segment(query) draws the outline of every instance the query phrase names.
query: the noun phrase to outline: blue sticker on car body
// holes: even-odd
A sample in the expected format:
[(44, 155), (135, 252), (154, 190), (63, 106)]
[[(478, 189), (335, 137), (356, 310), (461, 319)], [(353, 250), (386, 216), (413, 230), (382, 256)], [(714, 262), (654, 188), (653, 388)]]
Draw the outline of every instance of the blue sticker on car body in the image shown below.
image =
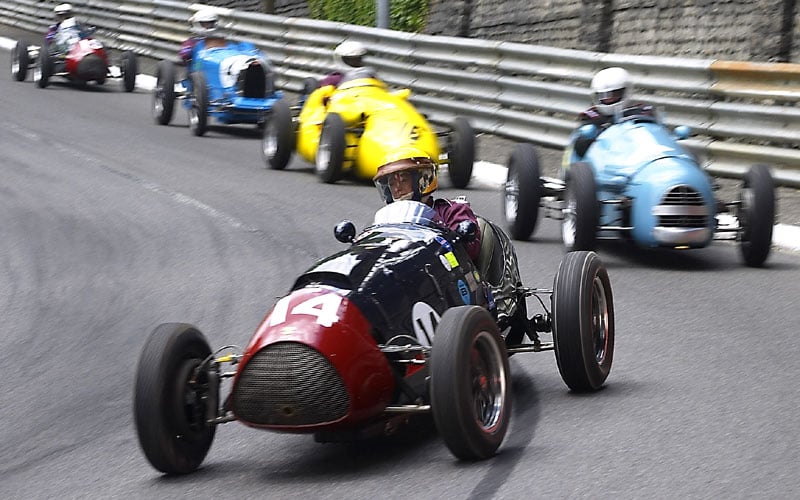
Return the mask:
[(470, 291), (466, 284), (463, 280), (458, 280), (457, 285), (462, 299), (465, 304), (471, 304), (471, 296)]

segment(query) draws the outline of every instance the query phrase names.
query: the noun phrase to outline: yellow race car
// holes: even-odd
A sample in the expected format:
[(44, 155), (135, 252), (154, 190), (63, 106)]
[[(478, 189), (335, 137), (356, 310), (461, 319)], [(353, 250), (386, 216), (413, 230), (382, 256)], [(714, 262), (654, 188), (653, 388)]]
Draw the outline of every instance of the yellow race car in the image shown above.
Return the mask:
[[(262, 153), (268, 168), (280, 170), (286, 167), (294, 150), (305, 160), (314, 164), (316, 173), (323, 182), (333, 183), (347, 176), (359, 180), (371, 181), (378, 169), (389, 158), (394, 159), (405, 150), (420, 150), (441, 166), (446, 165), (451, 182), (455, 188), (466, 188), (471, 177), (475, 153), (474, 131), (466, 119), (457, 116), (446, 130), (436, 131), (408, 100), (410, 89), (390, 91), (385, 83), (375, 78), (343, 79), (339, 86), (328, 85), (317, 88), (314, 79), (308, 79), (304, 86), (308, 96), (301, 105), (290, 107), (285, 98), (276, 102), (266, 120), (262, 141)], [(443, 145), (439, 144), (440, 137), (446, 138)]]

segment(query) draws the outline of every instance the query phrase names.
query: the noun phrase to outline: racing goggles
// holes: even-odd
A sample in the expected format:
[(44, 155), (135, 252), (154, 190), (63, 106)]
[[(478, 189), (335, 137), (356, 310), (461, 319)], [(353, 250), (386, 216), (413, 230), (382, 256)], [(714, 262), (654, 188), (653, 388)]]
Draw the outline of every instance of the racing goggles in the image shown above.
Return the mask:
[(602, 104), (608, 105), (615, 104), (619, 102), (623, 99), (625, 92), (625, 88), (621, 88), (602, 92), (596, 92), (596, 101)]

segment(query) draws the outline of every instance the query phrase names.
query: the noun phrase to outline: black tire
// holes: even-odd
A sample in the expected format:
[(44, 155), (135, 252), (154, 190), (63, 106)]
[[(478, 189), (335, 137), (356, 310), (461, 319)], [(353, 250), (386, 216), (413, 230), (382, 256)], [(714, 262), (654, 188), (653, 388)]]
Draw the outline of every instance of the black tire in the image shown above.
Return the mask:
[(41, 46), (34, 71), (34, 81), (39, 88), (46, 88), (52, 75), (53, 69), (53, 63), (49, 53), (49, 47), (45, 44)]
[(593, 171), (588, 163), (579, 162), (570, 166), (567, 172), (565, 198), (565, 205), (562, 224), (562, 238), (567, 251), (595, 250), (597, 231), (600, 215), (599, 205), (596, 196), (596, 191)]
[(775, 215), (775, 205), (774, 182), (767, 165), (753, 165), (746, 173), (741, 191), (741, 207), (739, 211), (739, 221), (742, 227), (742, 231), (740, 239), (740, 249), (746, 265), (752, 267), (759, 267), (763, 265), (770, 253)]
[(138, 64), (136, 56), (133, 52), (125, 51), (121, 57), (121, 70), (123, 78), (123, 87), (126, 92), (132, 92), (135, 88), (136, 78), (138, 71)]
[(206, 133), (208, 126), (208, 108), (209, 104), (208, 89), (205, 76), (201, 71), (196, 71), (191, 74), (192, 86), (192, 104), (189, 110), (189, 124), (191, 133), (196, 136), (202, 136)]
[(316, 172), (321, 181), (325, 183), (334, 183), (342, 178), (343, 172), (344, 153), (346, 148), (346, 128), (343, 120), (338, 113), (328, 113), (323, 123), (320, 139), (315, 158), (315, 166)]
[(295, 140), (291, 110), (288, 104), (283, 98), (275, 102), (266, 119), (262, 135), (262, 156), (270, 169), (282, 170), (289, 164), (294, 147)]
[(158, 65), (156, 75), (156, 84), (153, 90), (153, 114), (157, 124), (164, 125), (168, 125), (171, 121), (174, 114), (175, 92), (174, 88), (175, 80), (175, 66), (173, 62), (169, 61), (161, 61)]
[(206, 423), (206, 409), (208, 386), (207, 372), (201, 370), (195, 381), (190, 381), (198, 366), (212, 353), (202, 333), (191, 325), (176, 323), (160, 324), (150, 335), (139, 358), (134, 393), (134, 409), (135, 423), (140, 445), (147, 459), (157, 470), (169, 474), (185, 474), (196, 470), (204, 459), (213, 441), (217, 426)]
[(465, 118), (460, 117), (456, 117), (453, 123), (447, 150), (448, 156), (448, 176), (454, 188), (463, 189), (467, 187), (472, 176), (475, 156), (475, 136), (473, 128)]
[(595, 391), (601, 387), (609, 375), (613, 359), (615, 328), (615, 323), (612, 291), (607, 271), (600, 259), (594, 252), (568, 252), (562, 260), (555, 278), (552, 298), (553, 334), (557, 364), (562, 378), (569, 388), (578, 392)]
[(506, 433), (511, 413), (511, 388), (508, 356), (497, 326), (488, 311), (478, 306), (462, 306), (447, 309), (436, 329), (430, 360), (431, 371), (430, 388), (432, 414), (440, 434), (453, 455), (462, 460), (480, 460), (493, 456), (503, 440)]
[(542, 189), (539, 160), (536, 148), (530, 144), (518, 144), (514, 149), (508, 161), (508, 174), (504, 189), (503, 212), (511, 237), (517, 240), (528, 240), (533, 233), (537, 225)]
[(27, 44), (23, 41), (17, 41), (14, 46), (11, 53), (11, 74), (13, 79), (20, 82), (25, 80), (27, 76), (28, 68), (30, 62), (27, 48)]

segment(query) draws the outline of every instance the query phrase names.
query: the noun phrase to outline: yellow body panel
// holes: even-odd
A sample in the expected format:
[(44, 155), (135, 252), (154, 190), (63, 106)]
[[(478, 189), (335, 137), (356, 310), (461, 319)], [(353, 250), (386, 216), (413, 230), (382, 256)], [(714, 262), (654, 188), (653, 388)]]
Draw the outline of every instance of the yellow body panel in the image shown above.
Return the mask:
[(347, 129), (346, 138), (347, 145), (343, 169), (360, 179), (371, 180), (387, 155), (402, 148), (414, 147), (424, 152), (438, 164), (440, 152), (437, 135), (426, 119), (408, 102), (409, 88), (391, 92), (384, 83), (377, 79), (365, 78), (344, 82), (337, 88), (330, 86), (319, 88), (309, 95), (299, 115), (296, 152), (308, 162), (314, 163), (323, 122), (328, 112), (335, 112), (341, 116)]

